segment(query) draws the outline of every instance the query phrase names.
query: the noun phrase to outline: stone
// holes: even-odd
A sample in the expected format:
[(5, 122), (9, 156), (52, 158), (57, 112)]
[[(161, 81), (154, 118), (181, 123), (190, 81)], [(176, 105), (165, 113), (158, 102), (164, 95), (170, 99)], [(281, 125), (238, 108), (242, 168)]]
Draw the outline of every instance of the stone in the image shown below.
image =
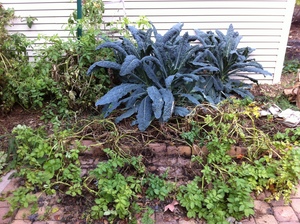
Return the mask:
[(149, 143), (148, 146), (150, 149), (151, 150), (155, 153), (158, 154), (165, 154), (167, 149), (167, 147), (165, 143)]
[(281, 222), (285, 222), (298, 221), (298, 219), (292, 207), (288, 206), (278, 206), (273, 208), (274, 212), (274, 215), (277, 221)]
[(167, 154), (170, 155), (178, 155), (179, 153), (179, 149), (175, 146), (170, 145), (172, 146), (167, 146)]
[(178, 149), (179, 155), (190, 157), (192, 153), (192, 151), (191, 147), (187, 146), (178, 146)]
[(255, 219), (252, 217), (248, 218), (250, 219), (244, 219), (240, 221), (242, 224), (256, 224)]
[(195, 155), (203, 156), (207, 156), (209, 152), (208, 151), (207, 147), (206, 146), (200, 147), (198, 145), (194, 144), (192, 147), (192, 154)]
[(27, 208), (22, 208), (18, 210), (16, 215), (15, 218), (17, 220), (28, 220), (28, 217), (31, 213), (30, 209), (32, 208), (29, 207)]
[(4, 189), (8, 186), (11, 181), (10, 177), (15, 171), (13, 170), (9, 172), (8, 173), (1, 177), (0, 184), (0, 193), (4, 191)]
[(300, 184), (298, 184), (295, 192), (291, 197), (292, 198), (300, 198)]
[(300, 199), (296, 198), (292, 198), (291, 200), (291, 202), (292, 200), (291, 205), (299, 220), (300, 218)]
[[(274, 216), (272, 215), (263, 215), (255, 219), (256, 223), (257, 224), (276, 224), (278, 223)], [(244, 222), (242, 223), (244, 224)]]
[(6, 224), (10, 223), (11, 219), (10, 217), (4, 219), (4, 217), (9, 211), (9, 207), (4, 207), (0, 208), (0, 223), (2, 224)]
[(286, 204), (282, 198), (279, 200), (272, 200), (270, 203), (271, 205), (275, 207), (278, 206), (285, 206), (289, 204)]
[(268, 203), (264, 202), (265, 201), (254, 200), (254, 205), (255, 213), (262, 214), (273, 214), (273, 211)]

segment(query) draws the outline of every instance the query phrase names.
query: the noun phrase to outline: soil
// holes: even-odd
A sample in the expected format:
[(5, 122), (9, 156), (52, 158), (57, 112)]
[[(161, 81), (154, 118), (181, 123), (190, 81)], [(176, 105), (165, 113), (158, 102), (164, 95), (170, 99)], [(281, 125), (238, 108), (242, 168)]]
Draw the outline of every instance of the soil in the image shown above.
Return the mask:
[[(156, 140), (160, 141), (159, 145), (154, 145), (145, 147), (143, 144), (137, 144), (131, 140), (120, 143), (131, 149), (133, 154), (142, 154), (145, 158), (145, 163), (149, 171), (160, 174), (166, 171), (166, 164), (171, 168), (169, 177), (175, 179), (182, 181), (187, 181), (191, 178), (190, 175), (191, 167), (188, 166), (189, 162), (189, 157), (188, 153), (179, 152), (178, 148), (171, 147), (175, 145), (180, 145), (180, 142), (173, 142), (178, 136), (170, 130), (163, 126), (160, 126), (161, 130), (152, 129), (144, 134), (139, 134), (134, 136), (144, 142), (144, 138), (150, 138), (154, 136)], [(44, 125), (51, 129), (50, 124), (46, 124), (40, 120), (41, 115), (41, 111), (29, 111), (25, 110), (19, 106), (15, 106), (15, 108), (7, 115), (0, 116), (0, 148), (5, 149), (9, 144), (8, 139), (4, 136), (11, 133), (12, 129), (19, 124), (36, 128)], [(80, 222), (81, 217), (84, 212), (86, 207), (89, 207), (87, 203), (93, 199), (74, 198), (63, 195), (57, 195), (56, 198), (45, 196), (41, 199), (41, 205), (47, 201), (48, 205), (55, 205), (59, 197), (61, 202), (60, 204), (63, 208), (60, 209), (63, 213), (56, 215), (55, 219), (60, 220), (64, 219), (66, 223), (85, 223), (84, 221)], [(286, 74), (282, 76), (281, 83), (276, 85), (260, 85), (252, 90), (254, 95), (258, 98), (267, 95), (266, 99), (274, 97), (283, 92), (283, 89), (297, 81), (295, 74)], [(291, 26), (286, 55), (286, 60), (300, 60), (300, 22), (295, 21)], [(100, 154), (81, 154), (81, 160), (92, 162), (87, 166), (87, 170), (94, 167), (95, 163), (103, 159)], [(183, 210), (178, 210), (171, 214), (165, 213), (163, 218), (164, 223), (175, 218), (183, 217)], [(136, 130), (125, 123), (119, 128), (125, 132), (134, 133)], [(151, 204), (157, 211), (162, 211), (165, 206), (172, 201), (167, 201), (162, 204)], [(286, 127), (278, 123), (271, 129), (275, 134), (278, 130), (282, 131)], [(260, 126), (269, 126), (268, 121), (261, 120)]]

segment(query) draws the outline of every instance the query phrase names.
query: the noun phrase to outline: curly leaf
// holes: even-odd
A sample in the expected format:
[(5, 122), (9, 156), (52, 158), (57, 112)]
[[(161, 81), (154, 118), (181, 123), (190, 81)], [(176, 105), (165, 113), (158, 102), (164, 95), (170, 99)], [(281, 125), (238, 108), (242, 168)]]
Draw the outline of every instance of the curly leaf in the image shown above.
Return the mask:
[(104, 112), (104, 116), (105, 118), (111, 114), (113, 110), (114, 111), (118, 106), (119, 108), (120, 102), (112, 102), (114, 103), (107, 104), (103, 107), (102, 111)]
[(128, 55), (127, 54), (127, 53), (119, 44), (121, 43), (117, 42), (106, 42), (102, 44), (97, 47), (96, 46), (96, 50), (98, 50), (104, 48), (110, 48), (114, 49), (118, 52), (122, 54), (124, 56)]
[[(265, 76), (272, 76), (272, 74), (265, 70), (259, 68), (251, 67), (246, 67), (244, 68), (239, 68), (238, 71), (246, 72), (250, 72), (254, 73), (263, 74)], [(229, 74), (232, 75), (232, 74), (233, 73)]]
[(108, 68), (112, 69), (119, 70), (121, 69), (121, 65), (115, 62), (107, 61), (99, 61), (94, 63), (89, 67), (89, 68), (87, 72), (87, 75), (89, 75), (94, 71), (99, 68)]
[(133, 115), (133, 114), (137, 112), (137, 107), (134, 107), (128, 110), (124, 113), (116, 118), (115, 121), (117, 123), (118, 123), (124, 119), (129, 117)]
[(152, 113), (151, 104), (151, 100), (149, 96), (146, 96), (141, 102), (138, 109), (137, 120), (139, 130), (144, 131), (145, 131), (150, 124), (152, 120)]
[(171, 29), (166, 32), (162, 39), (163, 43), (165, 43), (170, 40), (173, 39), (175, 39), (180, 33), (182, 29), (183, 25), (183, 23), (176, 23), (178, 24), (174, 25)]
[(187, 116), (190, 112), (187, 108), (183, 107), (175, 106), (174, 109), (174, 114), (179, 116), (183, 117)]
[(145, 64), (144, 62), (143, 67), (148, 77), (154, 84), (160, 88), (162, 88), (162, 85), (160, 83), (158, 78), (155, 73), (153, 66), (151, 66), (146, 63)]
[(161, 89), (159, 90), (161, 94), (164, 101), (164, 106), (162, 120), (163, 122), (167, 122), (172, 115), (174, 108), (174, 98), (172, 92), (168, 89)]
[(190, 94), (179, 94), (182, 96), (186, 98), (191, 102), (196, 105), (199, 105), (201, 103), (197, 100), (199, 99), (197, 99), (193, 96)]
[(132, 91), (140, 87), (142, 85), (140, 84), (122, 84), (120, 85), (115, 87), (109, 91), (96, 102), (96, 106), (103, 105), (118, 101), (119, 100), (124, 96), (131, 92)]
[(124, 62), (121, 67), (120, 72), (120, 76), (124, 76), (132, 73), (137, 67), (141, 65), (141, 64), (140, 60), (133, 55), (129, 55), (125, 58)]
[(148, 87), (147, 90), (148, 94), (152, 101), (152, 107), (154, 114), (155, 118), (158, 119), (160, 118), (162, 114), (162, 110), (164, 105), (164, 102), (162, 97), (159, 91), (155, 86), (150, 86), (152, 87)]
[(168, 76), (165, 80), (165, 82), (166, 88), (170, 88), (173, 81), (175, 77), (175, 75), (170, 75), (172, 76)]

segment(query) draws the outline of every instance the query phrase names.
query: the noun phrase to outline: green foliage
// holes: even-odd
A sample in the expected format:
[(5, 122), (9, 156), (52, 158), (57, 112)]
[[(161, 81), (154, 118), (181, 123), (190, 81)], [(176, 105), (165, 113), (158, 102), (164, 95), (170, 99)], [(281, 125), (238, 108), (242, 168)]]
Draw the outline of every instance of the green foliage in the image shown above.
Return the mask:
[(166, 197), (168, 197), (172, 191), (173, 191), (175, 186), (171, 183), (164, 180), (163, 178), (153, 174), (149, 174), (147, 178), (144, 179), (144, 183), (148, 184), (147, 185), (147, 188), (146, 193), (147, 197), (152, 200), (153, 199), (158, 199), (162, 201), (164, 201)]
[(282, 73), (284, 74), (291, 73), (297, 73), (298, 71), (299, 68), (300, 70), (300, 62), (297, 60), (288, 60), (284, 62), (284, 65)]
[(33, 190), (33, 188), (29, 187), (20, 187), (14, 191), (12, 197), (8, 198), (8, 202), (9, 202), (11, 206), (10, 210), (13, 211), (14, 211), (14, 209), (22, 207), (22, 208), (26, 208), (30, 205), (32, 206), (31, 208), (31, 212), (35, 212), (38, 210), (37, 205), (37, 197), (29, 192)]
[(297, 128), (286, 128), (284, 133), (279, 132), (274, 135), (274, 139), (278, 141), (282, 141), (293, 144), (294, 145), (299, 145), (300, 135), (300, 127), (295, 127)]
[(131, 166), (136, 170), (137, 174), (144, 172), (144, 168), (141, 164), (141, 157), (139, 158), (133, 157), (128, 159), (120, 156), (111, 150), (107, 149), (103, 150), (109, 155), (110, 159), (107, 161), (98, 163), (97, 167), (90, 173), (93, 178), (96, 182), (97, 188), (98, 189), (97, 194), (98, 197), (95, 200), (95, 205), (91, 209), (91, 216), (96, 219), (100, 218), (104, 216), (110, 216), (111, 220), (117, 217), (123, 219), (126, 217), (132, 217), (132, 208), (137, 205), (134, 201), (137, 194), (141, 192), (141, 184), (140, 180), (136, 177), (132, 176), (126, 176), (119, 170), (123, 170), (123, 172)]
[[(125, 112), (116, 119), (116, 123), (135, 114), (137, 119), (132, 124), (138, 124), (139, 129), (143, 131), (151, 124), (152, 120), (157, 119), (161, 122), (167, 122), (173, 114), (183, 116), (188, 115), (190, 106), (198, 105), (204, 101), (215, 104), (234, 95), (238, 95), (243, 98), (252, 96), (248, 90), (250, 86), (235, 79), (231, 79), (232, 76), (239, 76), (257, 81), (238, 72), (252, 72), (270, 75), (270, 73), (264, 71), (259, 63), (248, 59), (249, 55), (253, 50), (249, 48), (236, 49), (241, 38), (231, 25), (225, 35), (216, 30), (217, 35), (211, 32), (206, 33), (196, 30), (196, 36), (191, 36), (187, 33), (180, 37), (183, 24), (179, 23), (174, 26), (163, 36), (158, 33), (153, 24), (147, 31), (139, 30), (131, 26), (127, 26), (135, 42), (125, 38), (120, 41), (112, 42), (108, 41), (98, 46), (97, 50), (109, 48), (114, 50), (115, 56), (115, 61), (99, 61), (90, 66), (87, 74), (91, 74), (99, 68), (108, 68), (118, 72), (120, 84), (116, 86), (96, 102), (96, 106), (104, 106), (103, 111), (106, 117), (117, 108), (121, 106)], [(198, 40), (202, 45), (195, 45), (190, 42)]]
[[(190, 143), (204, 145), (208, 148), (208, 154), (206, 157), (200, 156), (194, 156), (191, 161), (202, 168), (198, 171), (200, 175), (196, 176), (193, 181), (180, 187), (177, 199), (181, 205), (187, 209), (187, 215), (190, 217), (196, 217), (203, 218), (209, 223), (227, 223), (226, 218), (230, 217), (234, 217), (238, 220), (254, 214), (253, 206), (253, 200), (249, 193), (254, 192), (259, 193), (266, 189), (270, 191), (271, 195), (267, 200), (278, 200), (282, 197), (289, 203), (291, 193), (296, 189), (300, 176), (300, 150), (296, 148), (299, 129), (292, 130), (288, 129), (285, 133), (277, 133), (273, 139), (260, 130), (255, 125), (255, 120), (259, 118), (258, 107), (253, 103), (245, 105), (239, 101), (233, 101), (231, 105), (228, 101), (224, 106), (217, 109), (212, 109), (204, 116), (199, 114), (195, 111), (190, 118), (189, 124), (192, 126), (187, 134), (182, 136), (186, 138)], [(232, 152), (234, 145), (240, 145), (246, 150), (243, 152)]]
[(29, 16), (25, 18), (24, 18), (20, 21), (23, 21), (21, 22), (26, 21), (28, 27), (31, 28), (34, 22), (35, 21), (39, 20), (35, 17)]
[[(1, 112), (6, 113), (17, 103), (27, 109), (35, 109), (44, 108), (44, 114), (43, 119), (53, 119), (57, 116), (60, 118), (65, 118), (73, 114), (75, 110), (78, 114), (85, 110), (94, 108), (91, 102), (106, 93), (110, 84), (110, 77), (106, 75), (104, 70), (100, 70), (89, 77), (85, 76), (87, 69), (95, 60), (110, 59), (110, 51), (106, 51), (101, 54), (94, 51), (95, 47), (101, 43), (98, 37), (100, 33), (99, 28), (101, 25), (102, 18), (103, 4), (101, 0), (93, 1), (89, 0), (85, 2), (83, 9), (83, 19), (79, 21), (76, 20), (76, 16), (70, 18), (66, 28), (70, 31), (70, 38), (66, 41), (56, 35), (49, 37), (45, 37), (39, 36), (37, 49), (40, 49), (37, 53), (34, 59), (34, 63), (30, 63), (26, 50), (35, 45), (35, 43), (31, 42), (22, 34), (16, 34), (10, 35), (5, 28), (14, 17), (13, 10), (4, 10), (1, 6), (1, 29), (3, 32), (0, 39), (1, 43), (0, 64), (0, 85), (1, 89), (0, 96), (0, 102)], [(76, 32), (80, 26), (84, 31), (81, 38), (77, 39)], [(27, 20), (31, 25), (35, 18), (28, 16)], [(102, 7), (98, 10), (98, 5)]]
[[(53, 194), (56, 192), (55, 187), (57, 184), (61, 184), (67, 187), (66, 193), (72, 195), (72, 196), (81, 195), (82, 181), (80, 176), (81, 172), (79, 160), (79, 156), (78, 155), (81, 149), (79, 146), (71, 149), (69, 144), (66, 144), (67, 137), (72, 136), (66, 131), (57, 132), (51, 137), (49, 139), (44, 130), (40, 129), (36, 130), (23, 125), (19, 125), (13, 129), (13, 133), (15, 136), (15, 142), (17, 149), (17, 155), (14, 168), (18, 171), (15, 175), (25, 178), (27, 191), (20, 191), (17, 197), (24, 197), (24, 203), (30, 199), (33, 199), (29, 195), (34, 188), (45, 192), (48, 194)], [(11, 210), (17, 209), (16, 205), (23, 206), (25, 205), (13, 203), (16, 201), (23, 201), (16, 199), (15, 194), (11, 200), (12, 205)]]
[(22, 95), (26, 92), (19, 93), (19, 89), (16, 89), (20, 83), (26, 83), (26, 77), (23, 73), (31, 75), (31, 67), (28, 63), (28, 58), (27, 54), (26, 49), (31, 47), (31, 42), (26, 39), (25, 35), (17, 33), (10, 35), (6, 29), (6, 28), (15, 17), (14, 10), (10, 9), (6, 9), (0, 4), (0, 32), (1, 30), (0, 39), (0, 112), (4, 113), (8, 112), (15, 103), (18, 102), (18, 95)]
[(151, 218), (151, 214), (152, 215), (154, 214), (154, 210), (149, 208), (148, 208), (145, 213), (144, 213), (142, 218), (141, 221), (143, 224), (155, 224), (155, 221)]
[(146, 16), (139, 16), (138, 20), (135, 22), (129, 21), (131, 20), (127, 17), (124, 17), (120, 20), (106, 23), (107, 26), (110, 27), (110, 32), (115, 33), (122, 36), (123, 37), (127, 37), (125, 38), (130, 39), (130, 33), (126, 27), (131, 25), (136, 26), (140, 29), (144, 30), (151, 27), (151, 26), (150, 22)]
[[(3, 172), (3, 170), (7, 164), (6, 162), (7, 160), (7, 155), (4, 151), (0, 151), (0, 176)], [(1, 182), (1, 178), (0, 180)]]

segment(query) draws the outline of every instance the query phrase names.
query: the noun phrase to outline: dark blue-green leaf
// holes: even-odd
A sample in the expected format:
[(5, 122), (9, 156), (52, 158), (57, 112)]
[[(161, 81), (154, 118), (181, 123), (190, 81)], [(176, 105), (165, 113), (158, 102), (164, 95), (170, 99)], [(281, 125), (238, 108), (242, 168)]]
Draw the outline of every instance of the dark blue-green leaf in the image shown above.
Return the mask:
[(155, 118), (158, 119), (160, 118), (162, 114), (162, 110), (164, 105), (164, 102), (162, 97), (159, 91), (155, 86), (150, 86), (152, 87), (148, 87), (147, 90), (148, 94), (152, 101), (152, 109), (154, 113)]
[(89, 68), (87, 72), (87, 75), (89, 75), (94, 71), (99, 68), (108, 68), (112, 69), (119, 70), (121, 69), (121, 65), (115, 62), (107, 61), (99, 61), (94, 63), (89, 67)]
[(139, 130), (144, 131), (145, 131), (150, 124), (152, 120), (152, 113), (151, 104), (151, 100), (149, 96), (146, 96), (141, 102), (138, 109), (137, 120)]
[(127, 55), (121, 67), (120, 72), (120, 76), (124, 76), (132, 73), (135, 69), (141, 65), (141, 62), (136, 56), (132, 55)]
[(101, 105), (103, 105), (118, 101), (119, 100), (124, 96), (131, 92), (132, 91), (142, 86), (140, 85), (142, 84), (130, 84), (126, 83), (128, 84), (122, 84), (120, 85), (115, 87), (109, 91), (96, 102), (96, 106)]

